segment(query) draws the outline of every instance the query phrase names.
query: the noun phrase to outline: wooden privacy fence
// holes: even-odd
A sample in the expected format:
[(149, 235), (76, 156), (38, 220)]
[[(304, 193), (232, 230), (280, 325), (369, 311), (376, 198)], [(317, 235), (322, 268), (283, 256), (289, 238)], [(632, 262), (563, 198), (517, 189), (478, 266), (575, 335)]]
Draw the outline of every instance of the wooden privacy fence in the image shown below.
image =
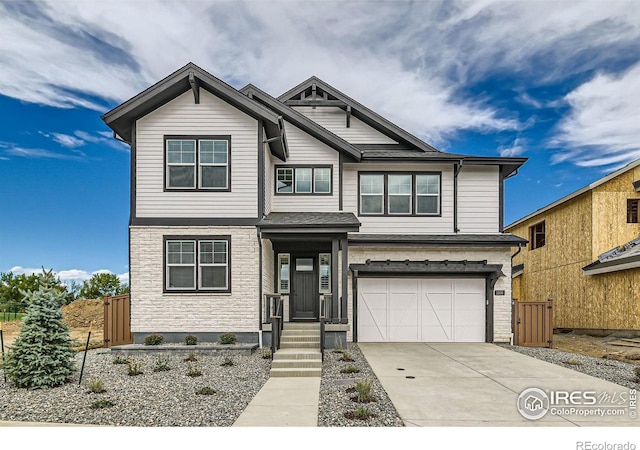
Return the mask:
[(553, 318), (552, 300), (540, 302), (522, 302), (514, 299), (513, 312), (513, 321), (514, 345), (534, 347), (552, 347), (553, 337)]
[(130, 294), (126, 294), (112, 297), (104, 297), (104, 347), (109, 347), (133, 343), (133, 337), (130, 326)]

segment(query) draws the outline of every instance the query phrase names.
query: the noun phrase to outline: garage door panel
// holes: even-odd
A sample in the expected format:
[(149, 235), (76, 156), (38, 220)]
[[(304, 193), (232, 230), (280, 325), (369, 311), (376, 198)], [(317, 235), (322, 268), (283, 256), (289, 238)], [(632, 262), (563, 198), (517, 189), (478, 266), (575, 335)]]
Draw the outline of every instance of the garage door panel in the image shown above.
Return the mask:
[(416, 342), (485, 342), (485, 281), (481, 279), (438, 279), (367, 278), (358, 280), (358, 339), (364, 342)]

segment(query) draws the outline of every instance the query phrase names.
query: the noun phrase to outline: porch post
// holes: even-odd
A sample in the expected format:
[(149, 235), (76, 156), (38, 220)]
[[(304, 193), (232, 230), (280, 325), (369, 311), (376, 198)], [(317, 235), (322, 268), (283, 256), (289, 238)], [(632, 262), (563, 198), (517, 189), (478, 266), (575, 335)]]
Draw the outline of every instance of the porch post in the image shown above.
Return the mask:
[(331, 318), (331, 323), (339, 323), (339, 318), (338, 314), (339, 310), (338, 303), (338, 255), (339, 241), (335, 237), (332, 241), (331, 268), (331, 282), (332, 295), (330, 312)]
[(341, 309), (340, 318), (341, 318), (340, 322), (344, 324), (348, 323), (348, 311), (347, 307), (348, 299), (348, 278), (347, 280), (348, 272), (348, 240), (345, 238), (341, 239), (342, 259), (342, 284), (340, 304)]

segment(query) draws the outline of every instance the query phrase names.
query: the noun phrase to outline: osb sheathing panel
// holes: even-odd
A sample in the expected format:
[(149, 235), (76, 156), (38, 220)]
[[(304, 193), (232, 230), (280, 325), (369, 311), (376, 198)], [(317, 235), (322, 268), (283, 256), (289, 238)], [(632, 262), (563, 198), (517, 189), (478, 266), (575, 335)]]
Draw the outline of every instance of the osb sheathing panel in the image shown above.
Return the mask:
[[(547, 246), (534, 250), (523, 248), (521, 253), (514, 258), (514, 264), (525, 263), (524, 273), (514, 282), (514, 297), (522, 301), (538, 301), (550, 298), (554, 300), (554, 328), (640, 329), (640, 268), (591, 276), (583, 275), (582, 268), (595, 260), (599, 254), (640, 236), (640, 224), (626, 224), (626, 199), (640, 197), (633, 189), (632, 181), (640, 180), (640, 167), (617, 177), (600, 186), (507, 231), (528, 239), (529, 227), (545, 219)], [(515, 296), (519, 289), (519, 298)]]

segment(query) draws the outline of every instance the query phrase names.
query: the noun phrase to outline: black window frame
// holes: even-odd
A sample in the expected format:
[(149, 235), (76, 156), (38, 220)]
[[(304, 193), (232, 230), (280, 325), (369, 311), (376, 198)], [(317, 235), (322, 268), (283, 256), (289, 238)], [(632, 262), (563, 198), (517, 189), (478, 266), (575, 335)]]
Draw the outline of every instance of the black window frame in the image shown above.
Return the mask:
[[(164, 144), (163, 173), (163, 192), (231, 192), (231, 164), (232, 166), (231, 157), (232, 151), (231, 135), (165, 135), (163, 140)], [(168, 186), (168, 142), (173, 140), (191, 140), (195, 141), (195, 188), (190, 188), (172, 187)], [(201, 179), (200, 150), (200, 141), (210, 141), (208, 140), (219, 141), (227, 141), (227, 186), (223, 188), (199, 187)]]
[(640, 223), (640, 212), (639, 214), (640, 206), (640, 199), (627, 199), (627, 224), (636, 224)]
[[(183, 293), (198, 294), (228, 294), (232, 292), (232, 288), (231, 284), (232, 278), (232, 258), (231, 235), (165, 235), (163, 238), (163, 293), (168, 294), (179, 294)], [(227, 286), (225, 289), (203, 288), (199, 288), (200, 276), (200, 241), (226, 241), (227, 247)], [(195, 288), (191, 289), (180, 288), (176, 289), (172, 289), (168, 287), (168, 259), (167, 244), (172, 241), (195, 241), (195, 259), (194, 263), (195, 277)]]
[[(544, 220), (529, 227), (529, 250), (535, 250), (546, 246), (546, 224)], [(540, 243), (540, 235), (542, 238)], [(538, 228), (541, 227), (541, 232)]]
[[(274, 165), (274, 195), (289, 196), (333, 196), (333, 181), (334, 177), (333, 170), (333, 165)], [(296, 169), (311, 169), (311, 192), (296, 192)], [(278, 169), (293, 169), (292, 188), (292, 192), (278, 192)], [(315, 177), (316, 169), (329, 169), (330, 176), (329, 183), (329, 192), (315, 192)]]
[[(388, 171), (384, 172), (380, 171), (358, 171), (358, 215), (366, 217), (442, 217), (442, 172), (434, 171)], [(407, 175), (411, 176), (411, 213), (389, 213), (389, 190), (388, 175)], [(439, 179), (438, 206), (438, 213), (416, 213), (417, 202), (416, 179), (417, 175), (437, 175)], [(383, 213), (367, 213), (362, 211), (361, 186), (361, 175), (382, 175), (384, 187), (383, 191)]]

